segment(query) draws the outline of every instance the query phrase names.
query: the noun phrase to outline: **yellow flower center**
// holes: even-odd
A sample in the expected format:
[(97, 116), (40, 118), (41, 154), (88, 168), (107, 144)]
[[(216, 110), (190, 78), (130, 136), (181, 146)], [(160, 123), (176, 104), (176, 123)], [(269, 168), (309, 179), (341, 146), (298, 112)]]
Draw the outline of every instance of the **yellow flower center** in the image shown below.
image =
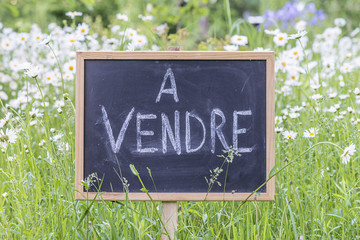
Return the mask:
[(72, 42), (72, 43), (76, 41), (73, 39), (71, 39), (70, 42)]
[(284, 66), (286, 66), (286, 62), (281, 62), (282, 66), (286, 67)]
[(349, 149), (348, 151), (344, 153), (344, 157), (349, 153)]
[(312, 132), (311, 131), (310, 136), (314, 136), (314, 133)]
[(38, 36), (35, 38), (38, 40), (41, 38)]
[(283, 40), (283, 37), (279, 37), (279, 40)]
[(292, 135), (288, 135), (288, 138), (292, 138)]
[(292, 79), (295, 79), (295, 76), (291, 76)]
[(81, 32), (84, 33), (85, 31), (85, 29), (81, 29)]
[(143, 40), (138, 40), (139, 43), (143, 42), (141, 41)]
[(297, 55), (299, 53), (296, 51), (292, 54)]
[(70, 66), (69, 69), (71, 71), (75, 68), (72, 66)]
[(236, 39), (239, 41), (242, 40), (240, 37)]
[(6, 47), (9, 47), (9, 43), (6, 43)]
[(26, 39), (23, 37), (20, 39), (23, 41)]

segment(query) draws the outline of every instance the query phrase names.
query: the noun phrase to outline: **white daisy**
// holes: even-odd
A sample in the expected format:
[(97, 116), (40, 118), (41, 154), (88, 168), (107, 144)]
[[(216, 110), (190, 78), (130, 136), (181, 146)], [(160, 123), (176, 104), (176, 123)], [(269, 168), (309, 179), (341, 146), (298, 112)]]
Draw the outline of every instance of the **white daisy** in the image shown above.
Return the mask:
[(355, 110), (351, 107), (347, 107), (347, 111), (350, 113), (354, 113)]
[(344, 87), (345, 85), (345, 81), (343, 76), (341, 75), (338, 76), (339, 82), (340, 87)]
[(6, 114), (4, 118), (0, 119), (0, 128), (3, 128), (10, 120), (11, 113), (7, 113), (9, 114)]
[(135, 48), (140, 48), (144, 47), (147, 43), (148, 41), (146, 36), (142, 35), (136, 35), (133, 39), (133, 41)]
[(332, 99), (336, 97), (337, 96), (337, 92), (333, 89), (330, 88), (329, 91), (329, 98)]
[(155, 28), (156, 32), (158, 35), (162, 35), (166, 32), (167, 32), (168, 27), (167, 23), (163, 24), (162, 24), (158, 26)]
[(340, 68), (340, 72), (343, 73), (347, 73), (352, 72), (353, 68), (353, 67), (352, 65), (348, 63), (344, 63)]
[(32, 78), (36, 78), (40, 73), (40, 68), (37, 66), (32, 65), (26, 70), (25, 74)]
[(285, 46), (285, 45), (288, 41), (288, 35), (285, 33), (281, 33), (282, 32), (278, 33), (278, 34), (274, 36), (273, 40), (276, 45), (279, 46)]
[(295, 106), (289, 110), (292, 112), (297, 112), (302, 110), (304, 108), (300, 106)]
[(359, 95), (360, 95), (360, 89), (359, 88), (355, 88), (353, 91), (354, 94)]
[(8, 100), (8, 96), (5, 92), (1, 91), (0, 92), (0, 99), (2, 100), (6, 100), (4, 101)]
[(334, 21), (335, 26), (340, 27), (342, 27), (346, 25), (346, 20), (343, 18), (336, 18)]
[(65, 14), (65, 15), (71, 18), (72, 19), (73, 19), (78, 16), (82, 16), (82, 12), (70, 11)]
[(30, 117), (34, 118), (38, 117), (42, 117), (43, 115), (40, 111), (39, 109), (33, 108), (32, 109), (29, 113)]
[(333, 106), (332, 106), (326, 111), (333, 113), (337, 111), (337, 109)]
[(293, 131), (289, 131), (285, 130), (287, 131), (282, 132), (284, 138), (289, 139), (295, 139), (297, 135), (297, 133)]
[(64, 64), (64, 70), (67, 72), (75, 74), (76, 72), (76, 60), (70, 60), (70, 61)]
[(53, 136), (52, 140), (56, 142), (60, 140), (63, 136), (63, 135), (64, 134), (60, 133), (58, 134), (54, 136)]
[(14, 49), (16, 45), (15, 46), (14, 42), (9, 39), (5, 38), (1, 41), (0, 48), (1, 49), (3, 49), (9, 51)]
[(283, 122), (283, 118), (280, 116), (275, 116), (275, 124), (279, 124)]
[(28, 38), (28, 34), (26, 33), (23, 33), (19, 34), (18, 42), (22, 44), (26, 44), (24, 43), (27, 42)]
[(137, 35), (137, 31), (131, 28), (127, 28), (125, 32), (118, 33), (121, 35), (125, 34), (126, 37), (131, 40)]
[(263, 23), (264, 21), (264, 17), (262, 16), (249, 16), (247, 19), (247, 21), (251, 24), (255, 25), (259, 25)]
[(248, 38), (245, 36), (235, 35), (231, 37), (231, 43), (238, 46), (245, 46), (248, 42)]
[(311, 138), (315, 137), (318, 133), (318, 129), (316, 128), (310, 128), (309, 130), (305, 130), (304, 134), (303, 132), (303, 137), (310, 138)]
[(226, 51), (237, 51), (238, 50), (238, 46), (234, 45), (225, 45), (224, 48)]
[(11, 129), (6, 129), (6, 131), (0, 130), (0, 140), (1, 142), (10, 143), (15, 143), (17, 138), (17, 135), (15, 131)]
[(56, 108), (60, 108), (65, 106), (65, 102), (62, 100), (56, 100), (54, 104), (54, 105)]
[(152, 46), (152, 51), (159, 51), (162, 49), (160, 47), (154, 44)]
[(295, 29), (298, 31), (304, 31), (306, 28), (307, 23), (305, 21), (301, 20), (295, 24)]
[(275, 132), (277, 133), (281, 133), (283, 130), (283, 128), (281, 127), (275, 127)]
[(355, 28), (350, 34), (351, 37), (355, 37), (360, 31), (360, 28)]
[(127, 22), (128, 20), (128, 16), (124, 14), (118, 13), (116, 16), (118, 20), (121, 20)]
[(308, 33), (305, 31), (299, 31), (299, 32), (295, 34), (291, 34), (288, 38), (289, 39), (299, 39), (306, 35)]
[(138, 17), (144, 21), (152, 21), (153, 20), (153, 16), (144, 16), (141, 14), (139, 14)]
[(338, 96), (340, 97), (339, 98), (342, 100), (347, 99), (349, 96), (349, 94), (342, 94)]
[(301, 115), (299, 113), (295, 112), (291, 112), (289, 115), (289, 117), (294, 119), (299, 117)]
[(282, 92), (284, 96), (288, 96), (289, 95), (292, 93), (292, 90), (290, 86), (284, 85), (286, 86), (282, 86), (281, 88), (281, 92)]
[(314, 100), (318, 100), (323, 98), (324, 97), (320, 94), (315, 94), (310, 97)]
[(82, 23), (78, 25), (76, 29), (76, 31), (78, 34), (87, 35), (89, 32), (89, 27), (86, 23)]
[(351, 156), (355, 153), (356, 149), (355, 151), (355, 145), (351, 143), (350, 146), (345, 148), (343, 154), (341, 155), (342, 161), (342, 163), (347, 164), (350, 160), (350, 156)]
[(265, 29), (264, 32), (267, 34), (272, 35), (276, 35), (280, 33), (280, 30), (278, 29), (273, 30), (269, 30)]

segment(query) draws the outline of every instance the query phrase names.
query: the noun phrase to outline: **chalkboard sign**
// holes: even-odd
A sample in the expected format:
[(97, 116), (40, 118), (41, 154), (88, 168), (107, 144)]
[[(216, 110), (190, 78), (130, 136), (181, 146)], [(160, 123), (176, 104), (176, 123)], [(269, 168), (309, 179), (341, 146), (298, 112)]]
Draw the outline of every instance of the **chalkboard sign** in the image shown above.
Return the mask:
[[(135, 167), (153, 200), (170, 201), (195, 200), (243, 200), (266, 181), (274, 164), (274, 52), (77, 52), (76, 126), (76, 199), (92, 198), (96, 196), (97, 191), (103, 192), (101, 198), (105, 200), (124, 200), (127, 192), (130, 200), (150, 200), (146, 193), (140, 191), (143, 187), (138, 178), (133, 172), (130, 165)], [(257, 192), (256, 200), (272, 200), (274, 196), (274, 180), (272, 179)], [(96, 174), (100, 180), (94, 181), (87, 192), (80, 182), (92, 174)], [(227, 156), (228, 152), (238, 153), (230, 162), (219, 155)]]

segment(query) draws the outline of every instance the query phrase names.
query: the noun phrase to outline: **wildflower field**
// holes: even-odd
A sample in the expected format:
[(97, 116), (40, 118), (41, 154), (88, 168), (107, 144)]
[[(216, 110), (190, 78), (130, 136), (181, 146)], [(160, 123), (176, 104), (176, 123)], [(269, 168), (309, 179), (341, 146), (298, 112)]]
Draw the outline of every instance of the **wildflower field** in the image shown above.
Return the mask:
[[(179, 202), (177, 239), (360, 239), (360, 156), (358, 151), (360, 131), (360, 29), (344, 18), (326, 14), (310, 2), (290, 1), (276, 10), (262, 12), (263, 16), (231, 19), (229, 14), (225, 21), (226, 33), (222, 35), (209, 34), (204, 38), (195, 38), (199, 33), (190, 31), (185, 27), (179, 27), (175, 30), (165, 21), (160, 24), (155, 23), (156, 9), (147, 6), (143, 14), (136, 16), (136, 23), (124, 12), (114, 14), (106, 27), (81, 12), (66, 12), (63, 24), (49, 23), (47, 28), (41, 28), (36, 24), (23, 31), (0, 24), (0, 239), (159, 239), (161, 235), (161, 222), (159, 216), (161, 206), (160, 202), (113, 201), (75, 201), (74, 169), (75, 115), (75, 93), (76, 51), (162, 51), (171, 46), (182, 46), (182, 50), (205, 51), (274, 51), (276, 63), (275, 110), (276, 165), (272, 172), (276, 179), (275, 202)], [(217, 178), (224, 178), (224, 172), (217, 169)], [(84, 185), (91, 184), (90, 178)], [(233, 156), (235, 162), (239, 156)]]

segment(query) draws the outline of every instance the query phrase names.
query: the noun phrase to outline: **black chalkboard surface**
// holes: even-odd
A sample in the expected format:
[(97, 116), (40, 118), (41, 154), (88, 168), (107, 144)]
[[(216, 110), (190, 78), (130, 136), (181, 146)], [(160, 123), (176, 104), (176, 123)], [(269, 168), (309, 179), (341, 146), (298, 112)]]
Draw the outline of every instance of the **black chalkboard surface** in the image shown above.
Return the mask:
[[(267, 73), (269, 65), (266, 58), (262, 59), (174, 59), (143, 58), (145, 59), (107, 59), (91, 58), (83, 59), (83, 108), (82, 175), (83, 179), (95, 172), (102, 181), (100, 192), (124, 193), (124, 178), (127, 180), (129, 193), (141, 193), (142, 184), (129, 168), (131, 163), (135, 166), (144, 184), (150, 193), (181, 193), (185, 194), (208, 193), (251, 193), (266, 181), (271, 162), (267, 161), (269, 149), (267, 132), (268, 104)], [(223, 150), (228, 150), (235, 148), (242, 156), (235, 156), (232, 162), (223, 164), (224, 158), (217, 156), (224, 154)], [(209, 181), (214, 170), (222, 166), (223, 170), (216, 179), (216, 183), (209, 189)], [(88, 190), (95, 193), (100, 186), (98, 181)], [(268, 194), (268, 186), (264, 185), (258, 192)]]

